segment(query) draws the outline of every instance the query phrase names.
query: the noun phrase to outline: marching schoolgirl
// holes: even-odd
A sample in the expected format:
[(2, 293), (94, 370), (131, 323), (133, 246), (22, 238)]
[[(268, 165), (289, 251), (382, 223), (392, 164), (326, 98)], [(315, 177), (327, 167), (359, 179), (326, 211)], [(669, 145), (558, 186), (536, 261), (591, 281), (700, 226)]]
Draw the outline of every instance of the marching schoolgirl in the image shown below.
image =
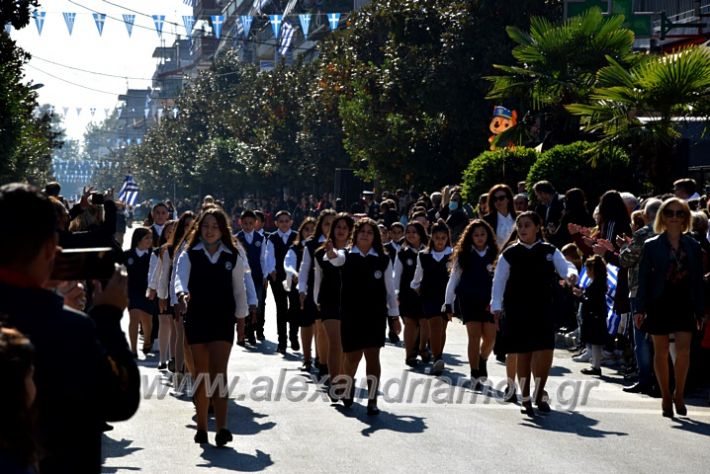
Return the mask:
[[(168, 362), (176, 356), (172, 349), (171, 340), (173, 336), (173, 315), (171, 312), (172, 308), (168, 305), (162, 304), (158, 295), (158, 304), (159, 326), (158, 330), (159, 358), (158, 370), (168, 370)], [(162, 232), (167, 241), (161, 247), (154, 249), (151, 256), (149, 274), (149, 298), (154, 300), (157, 295), (162, 268), (162, 260), (161, 255), (165, 253), (164, 248), (172, 238), (174, 232), (176, 221), (167, 221)]]
[[(325, 345), (321, 350), (321, 357), (324, 357), (328, 368), (330, 382), (343, 373), (342, 367), (343, 351), (341, 340), (341, 319), (343, 308), (341, 299), (342, 293), (341, 267), (336, 267), (327, 259), (326, 252), (327, 246), (323, 243), (314, 254), (314, 300), (318, 307), (325, 339)], [(344, 249), (348, 244), (354, 224), (352, 217), (345, 213), (339, 213), (332, 222), (327, 242), (329, 242), (335, 250)]]
[(335, 267), (342, 267), (342, 293), (341, 340), (345, 355), (344, 370), (350, 385), (349, 394), (343, 399), (345, 406), (352, 406), (355, 388), (354, 379), (360, 360), (365, 357), (368, 388), (368, 398), (367, 411), (368, 415), (378, 415), (377, 394), (381, 372), (380, 359), (380, 349), (385, 344), (385, 330), (388, 317), (393, 318), (396, 331), (400, 332), (399, 314), (391, 261), (385, 253), (376, 222), (366, 217), (354, 224), (351, 248), (335, 250), (332, 240), (326, 244), (327, 258)]
[(176, 378), (176, 388), (184, 371), (183, 364), (191, 366), (191, 360), (186, 364), (186, 360), (184, 348), (184, 332), (182, 320), (182, 315), (178, 315), (175, 311), (175, 306), (178, 302), (174, 289), (174, 265), (175, 257), (181, 252), (186, 237), (194, 221), (194, 214), (190, 211), (186, 211), (180, 217), (174, 226), (174, 230), (168, 239), (167, 243), (160, 248), (160, 262), (157, 292), (160, 314), (168, 314), (172, 316), (172, 329), (170, 341), (171, 352), (173, 359), (173, 372), (181, 375)]
[(179, 256), (176, 264), (175, 291), (178, 298), (177, 312), (183, 316), (185, 337), (191, 349), (196, 377), (195, 400), (197, 415), (197, 431), (194, 437), (195, 443), (207, 443), (208, 405), (208, 387), (221, 381), (224, 385), (210, 395), (217, 423), (216, 445), (222, 446), (233, 439), (227, 425), (227, 395), (226, 391), (228, 362), (234, 338), (236, 320), (247, 316), (248, 310), (246, 288), (244, 282), (246, 257), (238, 251), (234, 243), (226, 214), (220, 208), (207, 208), (202, 212), (184, 249)]
[(170, 213), (166, 204), (159, 202), (151, 210), (149, 222), (152, 233), (152, 247), (157, 248), (166, 243), (167, 237), (164, 233), (165, 224), (170, 220)]
[(405, 229), (404, 225), (399, 222), (395, 222), (390, 225), (389, 231), (390, 241), (384, 245), (385, 249), (394, 265), (397, 253), (402, 246)]
[(128, 278), (129, 314), (130, 318), (129, 325), (129, 339), (133, 355), (137, 357), (138, 324), (143, 327), (144, 343), (142, 350), (146, 355), (150, 352), (152, 345), (151, 339), (154, 309), (154, 305), (147, 295), (149, 270), (153, 237), (151, 230), (145, 227), (139, 227), (134, 230), (131, 242), (131, 249), (124, 252), (124, 263), (126, 267)]
[[(423, 250), (428, 241), (428, 237), (424, 228), (421, 223), (414, 221), (407, 224), (403, 243), (395, 258), (394, 265), (394, 278), (395, 288), (398, 292), (398, 297), (400, 314), (404, 319), (405, 364), (414, 368), (417, 364), (417, 352), (421, 355), (423, 361), (428, 362), (431, 357), (425, 346), (429, 338), (428, 325), (419, 323), (422, 313), (421, 299), (418, 293), (410, 287), (416, 270), (418, 253)], [(416, 345), (419, 332), (419, 351)]]
[[(265, 280), (266, 276), (264, 269), (266, 257), (266, 239), (257, 229), (258, 218), (256, 212), (249, 210), (244, 210), (240, 216), (240, 224), (242, 229), (235, 235), (245, 250), (251, 271), (249, 276), (252, 278), (258, 302), (262, 300), (263, 294), (266, 290)], [(247, 318), (245, 335), (247, 340), (252, 346), (256, 345), (257, 334), (261, 328), (262, 332), (264, 328), (257, 323), (253, 324)]]
[(582, 374), (601, 376), (602, 349), (608, 338), (606, 321), (607, 317), (607, 305), (606, 301), (607, 287), (607, 273), (606, 264), (601, 256), (594, 255), (585, 262), (586, 273), (592, 281), (583, 291), (581, 311), (582, 316), (580, 336), (582, 343), (591, 346), (591, 368), (581, 370)]
[(544, 389), (552, 362), (555, 339), (554, 317), (552, 309), (553, 286), (558, 283), (557, 274), (574, 284), (577, 279), (577, 271), (573, 264), (566, 261), (561, 252), (542, 238), (542, 221), (539, 215), (529, 210), (518, 215), (516, 221), (517, 242), (506, 248), (499, 258), (494, 275), (491, 308), (498, 326), (501, 312), (505, 311), (504, 330), (507, 353), (517, 354), (517, 375), (522, 391), (522, 411), (530, 416), (534, 415), (530, 392), (530, 371), (537, 382), (534, 400), (539, 410), (544, 413), (550, 412), (550, 406), (544, 398)]
[(487, 378), (487, 360), (495, 345), (496, 331), (494, 319), (489, 310), (494, 267), (498, 254), (495, 232), (486, 221), (476, 219), (467, 226), (457, 244), (451, 257), (452, 263), (452, 270), (446, 290), (445, 309), (451, 320), (455, 308), (461, 316), (468, 335), (468, 354), (472, 383), (475, 389), (481, 378)]
[(423, 318), (420, 321), (420, 326), (427, 326), (432, 354), (434, 360), (431, 373), (435, 375), (441, 374), (445, 367), (443, 359), (443, 353), (448, 316), (443, 311), (447, 284), (449, 277), (450, 262), (449, 258), (453, 251), (450, 245), (450, 238), (449, 229), (445, 222), (441, 219), (431, 227), (431, 234), (427, 248), (418, 254), (417, 265), (410, 287), (419, 293), (421, 300)]
[[(315, 233), (305, 244), (305, 249), (299, 270), (298, 287), (300, 300), (304, 313), (304, 320), (308, 322), (313, 321), (311, 326), (315, 328), (316, 350), (316, 365), (319, 371), (319, 377), (324, 377), (328, 372), (326, 361), (328, 352), (326, 335), (315, 303), (313, 299), (314, 285), (314, 267), (312, 263), (315, 252), (327, 239), (330, 232), (331, 225), (336, 215), (335, 211), (331, 209), (326, 209), (319, 214), (316, 223)], [(310, 368), (302, 367), (309, 370)]]
[(298, 231), (298, 236), (287, 253), (284, 262), (284, 266), (286, 273), (286, 278), (283, 283), (284, 289), (289, 293), (289, 302), (290, 320), (299, 324), (301, 331), (301, 340), (303, 352), (303, 363), (301, 370), (306, 371), (310, 371), (312, 363), (313, 320), (305, 314), (305, 310), (300, 306), (298, 287), (298, 269), (302, 261), (306, 242), (314, 233), (316, 224), (316, 220), (311, 217), (307, 217), (301, 224)]

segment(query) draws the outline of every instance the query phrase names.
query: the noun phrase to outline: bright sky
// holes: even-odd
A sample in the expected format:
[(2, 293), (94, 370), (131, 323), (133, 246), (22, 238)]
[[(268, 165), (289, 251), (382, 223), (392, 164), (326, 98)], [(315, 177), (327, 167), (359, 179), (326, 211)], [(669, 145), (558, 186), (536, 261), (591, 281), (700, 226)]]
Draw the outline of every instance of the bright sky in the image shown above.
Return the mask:
[[(34, 20), (20, 31), (13, 30), (11, 35), (23, 49), (32, 54), (33, 58), (25, 68), (26, 79), (45, 85), (38, 90), (40, 104), (48, 103), (54, 106), (57, 113), (64, 114), (64, 108), (69, 107), (63, 122), (69, 137), (80, 139), (90, 121), (101, 122), (105, 117), (105, 108), (112, 110), (119, 102), (117, 97), (129, 88), (145, 88), (151, 86), (151, 78), (158, 60), (151, 57), (154, 48), (162, 44), (151, 15), (166, 15), (162, 38), (166, 46), (172, 45), (176, 33), (185, 38), (182, 15), (192, 15), (192, 8), (177, 0), (43, 0), (39, 9), (46, 11), (42, 35), (39, 34)], [(106, 17), (102, 37), (98, 31), (92, 12), (105, 13)], [(130, 38), (123, 20), (123, 14), (135, 14), (135, 24)], [(76, 12), (73, 31), (70, 37), (63, 12)], [(122, 77), (110, 77), (70, 69), (65, 66)], [(89, 111), (95, 107), (94, 117)]]

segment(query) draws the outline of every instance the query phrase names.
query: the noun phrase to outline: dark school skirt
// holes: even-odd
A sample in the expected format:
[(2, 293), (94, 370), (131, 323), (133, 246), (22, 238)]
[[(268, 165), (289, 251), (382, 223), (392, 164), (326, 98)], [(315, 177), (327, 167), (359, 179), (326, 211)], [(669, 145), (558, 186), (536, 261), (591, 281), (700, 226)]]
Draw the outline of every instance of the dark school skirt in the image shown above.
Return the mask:
[(343, 352), (350, 352), (372, 348), (384, 347), (385, 343), (385, 336), (387, 328), (387, 315), (383, 314), (361, 313), (356, 315), (345, 311), (341, 319), (341, 339)]
[(157, 305), (155, 300), (150, 300), (143, 294), (129, 294), (129, 298), (128, 309), (131, 310), (136, 309), (141, 310), (151, 315), (153, 315), (157, 310)]
[(185, 314), (183, 322), (186, 339), (189, 345), (198, 344), (204, 344), (221, 341), (233, 344), (235, 331), (236, 317), (224, 317), (206, 316), (199, 314), (191, 314), (188, 308), (188, 312)]

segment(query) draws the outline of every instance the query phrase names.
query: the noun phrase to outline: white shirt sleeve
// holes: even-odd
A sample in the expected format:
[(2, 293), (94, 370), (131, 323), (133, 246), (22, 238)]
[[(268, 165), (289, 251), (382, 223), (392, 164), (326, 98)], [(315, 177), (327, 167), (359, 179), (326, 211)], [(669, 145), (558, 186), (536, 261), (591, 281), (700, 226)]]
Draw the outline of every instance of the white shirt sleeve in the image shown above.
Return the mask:
[(266, 247), (265, 254), (265, 258), (264, 275), (267, 276), (271, 273), (275, 271), (276, 267), (275, 254), (275, 250), (272, 243), (269, 239), (265, 239)]
[[(232, 279), (233, 293), (236, 306), (235, 315), (238, 319), (243, 319), (247, 316), (248, 312), (247, 289), (246, 291), (245, 277), (248, 277), (251, 281), (251, 275), (245, 272), (245, 259), (241, 253), (236, 259), (236, 263), (232, 271)], [(253, 299), (256, 300), (255, 294)]]
[(298, 276), (297, 263), (297, 255), (293, 249), (289, 249), (285, 257), (284, 262), (284, 268), (286, 272), (287, 276)]
[(401, 279), (403, 271), (403, 267), (400, 259), (397, 255), (394, 262), (393, 277), (394, 278), (393, 282), (395, 289), (396, 293), (399, 294), (401, 282)]
[(318, 300), (319, 296), (321, 282), (323, 277), (321, 265), (317, 262), (314, 262), (314, 279), (313, 296), (313, 300), (316, 305), (318, 304)]
[(563, 255), (559, 249), (555, 249), (553, 256), (553, 263), (558, 274), (563, 278), (567, 278), (572, 275), (578, 276), (577, 268), (570, 262), (565, 259)]
[(340, 267), (344, 265), (347, 259), (346, 253), (346, 249), (340, 249), (336, 251), (336, 257), (333, 259), (328, 259), (328, 256), (327, 252), (324, 256), (324, 260), (329, 260), (332, 265), (336, 267)]
[(148, 277), (148, 290), (157, 290), (159, 273), (160, 260), (156, 251), (151, 251), (150, 258)]
[(312, 259), (308, 248), (304, 246), (303, 258), (301, 264), (298, 274), (298, 289), (299, 293), (307, 293), (308, 289), (308, 276), (312, 263)]
[(421, 254), (417, 254), (417, 264), (414, 276), (410, 284), (410, 288), (416, 290), (420, 288), (421, 282), (423, 278), (423, 267), (421, 263)]
[(462, 270), (457, 261), (454, 264), (447, 284), (445, 298), (445, 305), (450, 305), (452, 308), (456, 297), (456, 293), (455, 293), (461, 279), (462, 274)]
[(178, 295), (181, 293), (189, 293), (188, 285), (190, 276), (191, 266), (191, 262), (187, 251), (182, 251), (177, 260), (175, 266), (175, 283), (174, 281), (175, 294)]
[(246, 292), (248, 305), (253, 306), (258, 306), (258, 301), (255, 286), (249, 265), (248, 261), (246, 258), (242, 260), (244, 264), (244, 281)]
[(493, 312), (502, 310), (503, 298), (506, 286), (510, 271), (510, 266), (506, 259), (501, 255), (496, 266), (493, 280), (492, 289), (491, 311)]
[(168, 299), (170, 295), (169, 288), (171, 277), (171, 265), (169, 253), (166, 249), (160, 258), (160, 262), (158, 270), (157, 285), (157, 295), (159, 299)]
[(387, 295), (388, 316), (392, 317), (395, 316), (399, 316), (399, 309), (398, 304), (397, 295), (395, 291), (395, 287), (392, 264), (390, 260), (384, 276)]
[[(260, 260), (261, 267), (263, 274), (265, 280), (267, 278), (268, 272), (265, 271), (267, 267), (267, 249), (269, 241), (265, 237), (262, 243), (261, 247)], [(253, 234), (256, 235), (256, 232)]]

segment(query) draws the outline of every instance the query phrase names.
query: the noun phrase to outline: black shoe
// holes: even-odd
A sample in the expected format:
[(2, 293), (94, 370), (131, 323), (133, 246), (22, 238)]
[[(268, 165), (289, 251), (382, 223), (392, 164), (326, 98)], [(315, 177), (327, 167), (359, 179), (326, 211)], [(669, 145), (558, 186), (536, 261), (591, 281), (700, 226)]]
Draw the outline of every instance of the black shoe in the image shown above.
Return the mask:
[(424, 349), (426, 350), (420, 351), (420, 356), (423, 363), (428, 363), (430, 362), (432, 358), (432, 354), (430, 350), (428, 349)]
[(235, 343), (239, 346), (242, 347), (246, 347), (246, 341), (244, 340), (239, 340)]
[(480, 358), (479, 361), (479, 369), (480, 377), (488, 378), (487, 365), (487, 359)]
[(376, 405), (368, 405), (367, 408), (367, 415), (370, 416), (378, 416), (380, 413), (380, 411)]
[(537, 407), (538, 410), (542, 413), (546, 414), (551, 412), (551, 408), (548, 402), (543, 400), (536, 403)]
[(256, 338), (254, 334), (252, 334), (247, 337), (247, 341), (250, 345), (255, 346), (257, 343)]
[(293, 351), (299, 351), (300, 349), (300, 345), (298, 340), (297, 339), (293, 339), (292, 341), (291, 339), (291, 347)]
[(287, 354), (286, 353), (286, 347), (284, 346), (279, 345), (277, 349), (277, 352), (283, 355)]
[(259, 331), (258, 333), (257, 331), (256, 339), (257, 337), (258, 341), (262, 341), (262, 343), (265, 339), (265, 337), (263, 331)]
[(417, 367), (418, 363), (418, 361), (416, 357), (412, 357), (414, 358), (409, 358), (405, 360), (405, 364), (410, 367), (414, 368)]
[(198, 444), (203, 444), (208, 443), (208, 436), (206, 431), (204, 430), (197, 430), (197, 431), (194, 436), (194, 442)]
[(504, 364), (506, 363), (506, 355), (504, 354), (497, 354), (496, 356), (496, 360), (501, 363)]
[(347, 396), (342, 396), (342, 401), (345, 407), (349, 408), (353, 405), (354, 401), (355, 389), (354, 380), (350, 392)]
[(582, 369), (580, 372), (585, 375), (600, 376), (601, 376), (601, 368), (597, 368), (591, 367), (590, 368)]
[(480, 384), (480, 370), (476, 369), (471, 369), (470, 376), (471, 374), (471, 389), (473, 390), (477, 390), (483, 384)]
[(398, 344), (400, 341), (400, 339), (398, 335), (394, 331), (390, 331), (388, 335), (391, 344)]
[(168, 366), (168, 364), (164, 362), (160, 362), (162, 363), (159, 363), (157, 368), (161, 371), (167, 370)]
[(299, 370), (303, 371), (304, 372), (310, 372), (312, 367), (312, 364), (310, 360), (308, 361), (304, 361)]
[(172, 373), (176, 373), (175, 360), (174, 358), (170, 358), (168, 362), (168, 370)]
[(231, 433), (228, 429), (223, 428), (219, 430), (215, 437), (215, 442), (218, 447), (222, 447), (233, 440), (233, 437)]
[(328, 366), (325, 364), (320, 364), (319, 369), (319, 378), (321, 378), (325, 377), (329, 375)]
[(112, 431), (115, 428), (107, 423), (103, 422), (101, 427), (101, 431), (104, 432)]
[(676, 413), (680, 416), (686, 416), (687, 414), (687, 408), (685, 404), (683, 403), (680, 404), (676, 402), (674, 402), (675, 408)]
[(517, 401), (517, 395), (515, 390), (511, 391), (510, 386), (506, 386), (505, 390), (504, 391), (504, 395), (508, 394), (507, 395), (505, 399), (504, 397), (504, 402), (509, 403), (516, 403)]
[(662, 415), (663, 417), (672, 418), (674, 417), (673, 406), (674, 405), (670, 404), (666, 407), (662, 406)]
[(625, 386), (622, 390), (627, 393), (645, 393), (648, 391), (648, 387), (646, 387), (639, 383), (636, 383), (630, 386), (626, 387)]
[(138, 354), (137, 352), (133, 352), (132, 354), (134, 359), (138, 359)]
[(521, 413), (526, 415), (530, 417), (534, 417), (535, 414), (533, 406), (531, 400), (526, 400), (528, 401), (523, 401), (521, 404), (521, 410), (520, 408)]

